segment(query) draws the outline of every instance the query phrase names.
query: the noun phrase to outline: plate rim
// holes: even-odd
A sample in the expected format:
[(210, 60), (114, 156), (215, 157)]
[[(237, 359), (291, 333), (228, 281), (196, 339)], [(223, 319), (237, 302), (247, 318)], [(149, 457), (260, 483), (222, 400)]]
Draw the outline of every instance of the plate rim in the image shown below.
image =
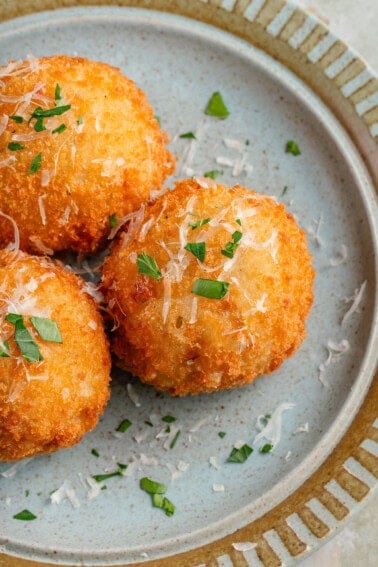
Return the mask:
[[(322, 79), (315, 90), (332, 111), (332, 104), (327, 104), (327, 99), (335, 95), (343, 104), (336, 116), (350, 134), (366, 164), (378, 193), (378, 106), (374, 101), (378, 94), (378, 78), (369, 66), (355, 52), (328, 30), (320, 20), (290, 0), (195, 0), (189, 3), (166, 0), (118, 0), (116, 4), (110, 0), (90, 1), (91, 6), (116, 6), (147, 8), (165, 12), (171, 12), (207, 23), (239, 36), (276, 58), (288, 68), (284, 58), (292, 52), (296, 66), (304, 60)], [(145, 562), (146, 567), (162, 567), (198, 565), (227, 558), (230, 565), (239, 565), (239, 561), (246, 563), (246, 557), (231, 546), (233, 541), (252, 541), (258, 545), (255, 550), (263, 566), (276, 565), (289, 553), (292, 562), (307, 555), (333, 536), (367, 500), (376, 488), (365, 483), (363, 470), (378, 477), (378, 458), (361, 445), (367, 440), (378, 441), (378, 422), (376, 409), (378, 400), (378, 373), (376, 372), (369, 390), (361, 407), (347, 431), (333, 452), (303, 484), (283, 501), (261, 517), (233, 533), (203, 546), (172, 556)], [(36, 12), (65, 7), (89, 6), (88, 0), (15, 0), (11, 3), (0, 4), (0, 21)], [(24, 567), (56, 565), (0, 554), (0, 559), (9, 567)], [(347, 506), (324, 486), (334, 481), (355, 500), (354, 506)], [(315, 542), (309, 549), (301, 531), (286, 522), (287, 517), (296, 514)], [(308, 504), (316, 498), (339, 523), (328, 525), (323, 516), (319, 517)], [(362, 470), (349, 472), (344, 465), (349, 458), (356, 460)], [(273, 531), (282, 545), (273, 548), (264, 535)], [(289, 68), (313, 90), (312, 86), (291, 64)], [(276, 46), (281, 43), (285, 48), (280, 58)], [(352, 110), (353, 115), (349, 122), (345, 115), (347, 110)]]

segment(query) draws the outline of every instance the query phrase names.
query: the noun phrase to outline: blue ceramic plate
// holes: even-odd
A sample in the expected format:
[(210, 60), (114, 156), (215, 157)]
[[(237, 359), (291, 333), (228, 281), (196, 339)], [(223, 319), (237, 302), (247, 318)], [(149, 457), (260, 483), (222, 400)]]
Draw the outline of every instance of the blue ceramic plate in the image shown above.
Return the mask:
[[(171, 140), (171, 149), (178, 158), (177, 178), (222, 169), (221, 181), (228, 184), (240, 183), (282, 200), (306, 231), (317, 274), (314, 305), (307, 324), (308, 335), (300, 350), (275, 373), (239, 390), (179, 399), (160, 394), (121, 373), (114, 373), (111, 401), (98, 427), (76, 447), (11, 466), (0, 464), (0, 541), (6, 555), (54, 563), (91, 566), (136, 563), (187, 552), (229, 535), (268, 512), (299, 487), (327, 459), (352, 422), (372, 381), (377, 344), (376, 299), (377, 210), (372, 181), (360, 155), (335, 115), (292, 71), (249, 43), (209, 25), (177, 15), (130, 8), (81, 8), (31, 14), (0, 25), (0, 64), (11, 59), (56, 54), (78, 55), (115, 64), (145, 90)], [(270, 454), (260, 454), (256, 443), (253, 455), (243, 464), (225, 463), (233, 445), (244, 441), (251, 446), (258, 432), (259, 415), (282, 416), (274, 421), (282, 436)], [(150, 505), (150, 497), (138, 487), (143, 475), (167, 484), (167, 497), (177, 506), (172, 518)], [(212, 92), (220, 91), (231, 113), (224, 122), (204, 115), (204, 109)], [(129, 465), (124, 475), (103, 482), (99, 491), (88, 482), (88, 476), (116, 471), (118, 462)], [(263, 559), (244, 538), (243, 558), (252, 564)], [(26, 507), (38, 517), (30, 523), (13, 520), (13, 515)], [(286, 141), (295, 139), (301, 150), (300, 157), (285, 153)], [(127, 417), (133, 424), (124, 434), (115, 431), (120, 422)], [(198, 140), (179, 139), (180, 133), (195, 131)], [(163, 417), (169, 414), (176, 418), (167, 433)], [(191, 559), (176, 559), (175, 565), (194, 565)], [(206, 562), (199, 551), (197, 564)]]

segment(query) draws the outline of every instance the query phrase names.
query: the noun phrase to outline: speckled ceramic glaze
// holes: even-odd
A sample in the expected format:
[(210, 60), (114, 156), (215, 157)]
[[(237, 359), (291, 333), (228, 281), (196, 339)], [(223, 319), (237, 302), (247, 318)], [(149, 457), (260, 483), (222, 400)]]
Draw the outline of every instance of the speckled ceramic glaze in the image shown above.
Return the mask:
[[(171, 13), (127, 7), (79, 7), (31, 14), (0, 24), (0, 64), (28, 55), (75, 54), (117, 65), (143, 88), (171, 139), (171, 148), (178, 158), (177, 178), (214, 169), (223, 169), (222, 182), (233, 184), (237, 182), (276, 197), (285, 204), (306, 231), (316, 270), (315, 302), (307, 324), (307, 338), (298, 352), (273, 374), (239, 390), (177, 399), (162, 395), (120, 373), (114, 375), (112, 398), (100, 425), (75, 448), (20, 463), (15, 467), (0, 464), (0, 538), (3, 565), (36, 565), (32, 561), (89, 566), (145, 563), (151, 566), (240, 565), (287, 565), (332, 534), (375, 484), (377, 431), (375, 427), (377, 388), (373, 383), (377, 351), (377, 148), (374, 138), (378, 135), (376, 86), (370, 73), (354, 55), (314, 19), (284, 1), (191, 2), (185, 8), (174, 2), (150, 2), (151, 7), (177, 12)], [(294, 405), (282, 414), (282, 439), (271, 454), (254, 453), (244, 464), (225, 463), (231, 449), (238, 440), (253, 444), (258, 416), (273, 413), (283, 402)], [(168, 484), (167, 496), (177, 506), (173, 518), (151, 506), (149, 496), (138, 488), (143, 475)], [(62, 4), (60, 2), (0, 2), (0, 13), (5, 18)], [(108, 480), (106, 489), (93, 499), (86, 477), (115, 470), (118, 462), (130, 465), (125, 474)], [(213, 91), (221, 91), (231, 115), (222, 121), (203, 115), (206, 104)], [(66, 498), (59, 505), (51, 503), (49, 495), (67, 481), (80, 505), (76, 507)], [(176, 445), (170, 450), (162, 417), (170, 413), (177, 418), (169, 435), (181, 430)], [(38, 517), (32, 523), (13, 520), (13, 515), (26, 507)], [(295, 140), (301, 148), (301, 156), (284, 153), (287, 140)], [(133, 424), (125, 433), (116, 432), (117, 425), (127, 417)], [(358, 309), (345, 318), (359, 291), (361, 296)], [(194, 142), (177, 136), (195, 130), (198, 139)], [(247, 166), (236, 177), (234, 167), (242, 158)], [(231, 147), (227, 139), (250, 143)], [(90, 454), (94, 447), (100, 456)]]

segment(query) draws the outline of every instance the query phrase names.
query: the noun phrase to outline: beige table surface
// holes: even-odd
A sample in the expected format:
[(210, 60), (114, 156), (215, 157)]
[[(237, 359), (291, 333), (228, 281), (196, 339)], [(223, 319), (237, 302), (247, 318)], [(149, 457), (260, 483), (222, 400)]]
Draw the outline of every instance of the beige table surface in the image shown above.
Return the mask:
[[(369, 500), (363, 510), (351, 520), (341, 532), (312, 555), (300, 563), (300, 567), (378, 567), (378, 492)], [(378, 75), (378, 0), (297, 0), (298, 4), (310, 9), (317, 15), (327, 20), (329, 29), (358, 51), (361, 56), (368, 62)]]

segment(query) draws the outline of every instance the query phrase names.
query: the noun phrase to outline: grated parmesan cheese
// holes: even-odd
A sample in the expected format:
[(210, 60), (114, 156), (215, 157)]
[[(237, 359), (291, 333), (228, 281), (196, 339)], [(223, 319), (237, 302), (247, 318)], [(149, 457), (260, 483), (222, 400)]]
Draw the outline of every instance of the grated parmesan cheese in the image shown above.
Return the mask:
[(13, 218), (7, 215), (0, 210), (0, 216), (4, 218), (10, 222), (12, 224), (14, 232), (14, 242), (9, 244), (6, 248), (7, 251), (18, 251), (19, 249), (20, 243), (19, 230), (17, 225)]
[(367, 279), (361, 284), (360, 288), (355, 289), (354, 294), (352, 297), (346, 300), (348, 302), (352, 301), (352, 304), (348, 311), (345, 313), (341, 321), (341, 325), (342, 325), (349, 319), (352, 314), (359, 311), (359, 306), (362, 300), (363, 296), (364, 295), (367, 283)]
[(328, 355), (326, 360), (320, 364), (318, 368), (319, 372), (318, 379), (324, 386), (328, 386), (328, 382), (325, 378), (326, 370), (328, 366), (336, 361), (345, 353), (350, 349), (350, 345), (348, 340), (344, 339), (337, 343), (330, 339), (329, 339), (326, 347), (328, 351)]
[(136, 407), (141, 407), (141, 404), (139, 400), (139, 397), (131, 383), (128, 383), (127, 386), (127, 390), (129, 397)]
[(46, 214), (44, 206), (44, 200), (47, 196), (47, 194), (43, 194), (38, 197), (38, 205), (41, 218), (42, 225), (45, 226), (46, 224)]
[(214, 492), (224, 492), (225, 490), (225, 488), (223, 484), (213, 483), (212, 488)]
[(50, 499), (52, 504), (60, 504), (66, 497), (71, 504), (73, 508), (80, 508), (80, 503), (75, 491), (71, 484), (69, 480), (65, 480), (63, 484), (55, 491), (50, 495)]
[(340, 250), (338, 254), (335, 258), (331, 258), (329, 262), (330, 266), (335, 267), (345, 263), (348, 257), (348, 250), (347, 248), (343, 243), (340, 248)]
[(257, 443), (262, 439), (266, 439), (268, 441), (272, 444), (274, 448), (279, 444), (281, 438), (282, 422), (282, 416), (284, 412), (293, 409), (296, 405), (292, 403), (288, 403), (284, 402), (277, 407), (271, 415), (266, 424), (262, 427), (264, 416), (259, 416), (257, 420), (257, 427), (261, 430), (256, 436), (253, 442), (253, 446)]

